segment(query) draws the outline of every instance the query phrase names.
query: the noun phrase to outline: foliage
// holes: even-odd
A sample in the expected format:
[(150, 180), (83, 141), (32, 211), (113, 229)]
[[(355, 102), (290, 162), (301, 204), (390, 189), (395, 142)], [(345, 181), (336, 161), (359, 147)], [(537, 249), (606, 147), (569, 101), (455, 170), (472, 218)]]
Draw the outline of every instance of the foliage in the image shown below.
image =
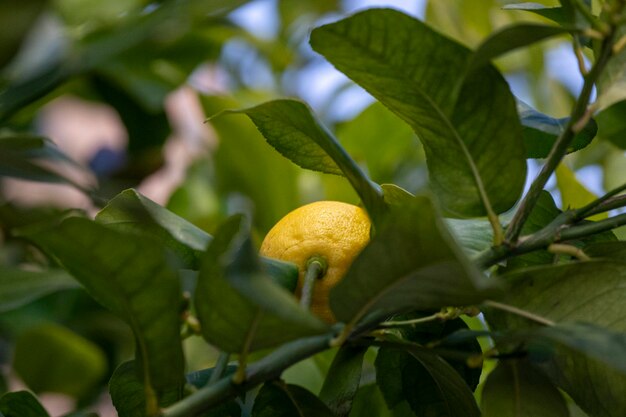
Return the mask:
[[(0, 186), (0, 370), (12, 369), (0, 378), (0, 417), (57, 415), (40, 403), (39, 393), (62, 393), (76, 402), (70, 416), (90, 416), (105, 391), (121, 417), (328, 416), (563, 416), (618, 417), (626, 416), (626, 262), (625, 163), (626, 0), (518, 3), (499, 9), (500, 1), (485, 1), (484, 9), (453, 0), (430, 1), (425, 21), (392, 9), (366, 9), (347, 16), (335, 1), (277, 1), (282, 23), (270, 41), (240, 27), (232, 12), (247, 1), (197, 0), (31, 1), (0, 4), (0, 176), (76, 189), (90, 201), (88, 210), (23, 205), (7, 200)], [(257, 244), (273, 223), (296, 206), (320, 198), (360, 202), (372, 220), (371, 240), (330, 295), (329, 303), (338, 323), (331, 326), (318, 319), (295, 299), (297, 266), (257, 255)], [(39, 117), (61, 95), (105, 104), (117, 113), (129, 136), (125, 154), (99, 170), (96, 156), (86, 168), (46, 136)], [(157, 204), (135, 188), (164, 165), (166, 145), (175, 128), (165, 99), (181, 87), (198, 99), (218, 144), (200, 151), (166, 204)], [(356, 83), (376, 100), (359, 114), (337, 120), (330, 107), (307, 105), (292, 82), (323, 58), (348, 78), (329, 98), (335, 102)], [(565, 39), (584, 79), (581, 90), (572, 95), (545, 76), (545, 49)], [(577, 170), (601, 166), (606, 193), (600, 198), (578, 181)], [(223, 73), (230, 95), (211, 94), (194, 84), (196, 74)], [(251, 61), (231, 57), (237, 46), (252, 54)], [(525, 89), (513, 88), (520, 72), (527, 80)], [(46, 37), (46, 24), (65, 36)], [(13, 389), (17, 377), (30, 391)], [(260, 88), (257, 74), (269, 81)]]

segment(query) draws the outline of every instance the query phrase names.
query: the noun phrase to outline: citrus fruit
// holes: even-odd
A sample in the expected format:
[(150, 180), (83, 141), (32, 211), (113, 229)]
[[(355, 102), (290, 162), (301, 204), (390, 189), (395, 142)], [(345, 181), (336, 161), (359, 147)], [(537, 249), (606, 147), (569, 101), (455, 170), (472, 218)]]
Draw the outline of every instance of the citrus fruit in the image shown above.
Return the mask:
[(342, 279), (355, 258), (369, 241), (370, 221), (365, 211), (357, 206), (335, 201), (320, 201), (303, 206), (287, 214), (269, 231), (261, 245), (260, 253), (264, 256), (294, 263), (299, 267), (299, 281), (295, 294), (300, 298), (301, 291), (309, 260), (315, 257), (325, 259), (326, 271), (315, 284), (311, 299), (311, 311), (326, 322), (333, 323), (335, 319), (329, 307), (328, 298), (330, 289)]

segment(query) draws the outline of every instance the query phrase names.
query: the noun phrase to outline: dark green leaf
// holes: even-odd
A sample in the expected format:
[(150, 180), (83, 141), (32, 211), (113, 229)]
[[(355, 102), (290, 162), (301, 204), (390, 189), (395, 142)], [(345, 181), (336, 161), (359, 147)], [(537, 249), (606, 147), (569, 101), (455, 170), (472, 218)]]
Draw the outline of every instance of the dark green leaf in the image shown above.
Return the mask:
[(32, 0), (24, 2), (20, 0), (5, 0), (0, 5), (0, 46), (0, 68), (2, 68), (11, 61), (11, 60), (18, 51), (25, 38), (33, 24), (43, 11), (47, 3), (47, 0)]
[(246, 345), (250, 351), (274, 346), (300, 337), (326, 332), (327, 326), (299, 306), (294, 296), (268, 278), (259, 266), (255, 251), (251, 249), (249, 240), (245, 236), (245, 228), (241, 216), (233, 216), (218, 229), (203, 258), (195, 296), (195, 302), (204, 337), (209, 342), (228, 352), (240, 352)]
[(585, 253), (591, 257), (604, 258), (608, 258), (623, 261), (626, 257), (626, 242), (621, 241), (617, 242), (599, 242), (585, 247)]
[(20, 307), (48, 294), (67, 289), (79, 288), (79, 283), (66, 272), (61, 270), (34, 271), (0, 266), (0, 312), (11, 310)]
[(520, 196), (525, 181), (526, 166), (521, 129), (513, 98), (504, 79), (491, 65), (467, 74), (467, 68), (473, 52), (442, 36), (420, 21), (393, 10), (377, 9), (362, 12), (341, 21), (315, 29), (311, 36), (311, 45), (341, 71), (360, 85), (411, 126), (424, 144), (432, 187), (448, 212), (458, 215), (480, 216), (486, 213), (479, 189), (483, 186), (487, 197), (497, 213), (510, 208)]
[(336, 417), (347, 417), (350, 413), (353, 401), (360, 384), (364, 356), (367, 350), (367, 347), (358, 347), (342, 346), (337, 353), (327, 374), (319, 396), (322, 401), (326, 404)]
[(96, 217), (97, 221), (119, 231), (145, 235), (165, 245), (180, 257), (186, 267), (191, 268), (197, 268), (199, 252), (203, 252), (211, 238), (209, 234), (142, 195), (135, 190), (129, 189), (121, 193), (111, 200), (104, 209), (100, 211)]
[[(593, 417), (619, 417), (626, 414), (626, 399), (621, 393), (626, 392), (626, 375), (618, 370), (624, 355), (615, 353), (624, 347), (615, 340), (620, 338), (612, 332), (626, 332), (626, 308), (623, 301), (626, 289), (626, 264), (618, 261), (595, 260), (554, 266), (537, 267), (505, 275), (503, 279), (511, 285), (502, 301), (506, 303), (559, 323), (578, 321), (606, 327), (610, 332), (604, 330), (592, 331), (584, 327), (567, 328), (562, 325), (542, 330), (542, 337), (559, 345), (554, 357), (544, 365), (551, 378), (575, 400), (577, 404)], [(527, 320), (505, 313), (494, 314), (487, 312), (488, 323), (497, 330), (527, 328), (530, 324)], [(593, 353), (580, 348), (577, 341), (593, 350), (599, 345), (606, 344), (605, 349), (610, 349), (613, 355), (606, 355), (604, 350), (598, 348), (603, 357), (599, 358)], [(590, 384), (595, 387), (589, 391)]]
[(475, 70), (490, 63), (490, 61), (513, 50), (556, 36), (565, 34), (573, 30), (564, 27), (530, 23), (522, 23), (509, 26), (501, 29), (484, 40), (476, 50), (472, 56), (469, 70)]
[[(521, 101), (517, 101), (519, 114), (523, 127), (524, 141), (526, 148), (528, 158), (546, 158), (558, 136), (561, 134), (570, 118), (564, 118), (556, 119), (539, 112)], [(577, 133), (567, 150), (568, 154), (582, 149), (589, 145), (596, 135), (598, 130), (598, 126), (594, 119), (591, 119), (580, 132)]]
[[(596, 117), (599, 125), (599, 136), (610, 141), (615, 145), (622, 149), (626, 149), (626, 124), (623, 116), (626, 112), (626, 100), (616, 102), (600, 112)], [(619, 89), (622, 86), (621, 83)]]
[[(301, 204), (298, 187), (298, 168), (281, 156), (264, 141), (253, 123), (233, 117), (219, 117), (211, 120), (211, 125), (216, 131), (219, 137), (219, 146), (215, 154), (215, 180), (217, 184), (217, 192), (222, 196), (227, 196), (231, 193), (239, 195), (243, 194), (253, 203), (254, 221), (262, 233), (267, 231), (283, 216)], [(224, 109), (240, 106), (236, 101), (217, 97), (203, 97), (202, 101), (206, 114), (212, 115)]]
[(0, 414), (6, 417), (50, 417), (49, 415), (39, 402), (36, 397), (27, 391), (19, 391), (15, 392), (9, 392), (0, 397)]
[(13, 367), (29, 388), (36, 392), (50, 392), (63, 393), (78, 398), (91, 394), (104, 377), (107, 369), (106, 359), (103, 351), (96, 345), (70, 330), (54, 324), (43, 324), (27, 330), (20, 334), (16, 342), (13, 363)]
[(569, 417), (569, 412), (563, 396), (544, 374), (535, 368), (531, 363), (514, 361), (500, 361), (496, 369), (489, 374), (482, 393), (481, 408), (483, 417)]
[(119, 417), (145, 417), (145, 411), (146, 409), (144, 391), (144, 386), (138, 377), (138, 371), (133, 360), (121, 364), (114, 372), (109, 382), (109, 391), (113, 404), (118, 412)]
[(296, 385), (286, 384), (281, 381), (275, 381), (264, 384), (256, 398), (251, 417), (334, 417), (334, 415), (319, 398), (303, 388)]
[(382, 213), (383, 208), (382, 193), (379, 186), (371, 181), (361, 170), (333, 136), (315, 117), (307, 105), (299, 101), (282, 99), (265, 103), (255, 107), (238, 111), (247, 115), (253, 122), (269, 143), (283, 155), (301, 167), (333, 174), (343, 175), (347, 178), (362, 200), (370, 215), (375, 218)]
[(407, 401), (415, 415), (435, 415), (445, 417), (466, 417), (479, 416), (480, 414), (472, 393), (470, 389), (456, 371), (441, 358), (429, 352), (411, 353), (389, 348), (381, 348), (376, 359), (377, 382), (390, 410)]
[(181, 299), (180, 285), (176, 275), (168, 263), (165, 249), (153, 240), (132, 234), (123, 233), (84, 218), (69, 218), (53, 229), (30, 233), (28, 237), (32, 239), (48, 253), (59, 260), (63, 265), (87, 290), (97, 301), (124, 319), (130, 326), (137, 340), (137, 356), (145, 366), (141, 371), (147, 384), (146, 395), (155, 396), (164, 403), (177, 400), (182, 395), (184, 362), (180, 338), (180, 321), (178, 313)]
[(330, 292), (330, 305), (338, 320), (346, 322), (359, 320), (372, 312), (374, 319), (380, 319), (392, 314), (415, 310), (437, 309), (448, 305), (472, 305), (484, 298), (485, 283), (479, 273), (464, 256), (429, 199), (425, 197), (416, 197), (402, 206), (393, 206), (376, 235), (355, 260), (347, 274)]
[[(405, 340), (418, 343), (421, 345), (427, 345), (431, 343), (436, 343), (438, 348), (447, 348), (446, 343), (449, 343), (453, 340), (446, 337), (461, 331), (469, 331), (468, 327), (462, 319), (458, 319), (441, 321), (433, 321), (417, 324), (410, 326), (404, 326), (399, 330)], [(482, 367), (470, 367), (465, 359), (460, 359), (444, 358), (459, 374), (465, 381), (472, 391), (476, 389), (478, 385), (482, 371)], [(456, 351), (465, 353), (468, 357), (472, 355), (482, 355), (481, 347), (475, 337), (471, 337), (464, 340), (457, 338), (454, 345), (450, 347)], [(414, 313), (406, 315), (394, 316), (393, 321), (414, 319), (426, 315)]]

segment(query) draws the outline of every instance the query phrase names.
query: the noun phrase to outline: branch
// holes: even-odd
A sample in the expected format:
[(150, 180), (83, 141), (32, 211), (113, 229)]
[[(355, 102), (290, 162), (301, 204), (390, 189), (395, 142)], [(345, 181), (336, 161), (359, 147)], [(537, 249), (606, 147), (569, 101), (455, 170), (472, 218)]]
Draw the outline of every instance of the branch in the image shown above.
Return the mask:
[[(603, 212), (626, 205), (626, 201), (622, 201), (626, 196), (626, 195), (620, 197), (622, 198), (612, 199), (612, 198), (626, 189), (626, 182), (620, 186), (608, 192), (604, 195), (585, 206), (577, 210), (576, 211), (576, 218), (581, 219), (591, 216), (591, 215)], [(609, 200), (614, 203), (615, 200), (619, 201), (622, 205), (613, 206), (613, 204), (610, 205), (610, 208), (606, 209), (604, 207)], [(601, 208), (601, 212), (597, 210)]]
[(162, 411), (161, 417), (195, 417), (212, 408), (266, 381), (279, 377), (283, 370), (296, 363), (306, 358), (329, 348), (329, 343), (333, 335), (326, 334), (297, 340), (282, 346), (257, 362), (248, 367), (245, 380), (239, 385), (233, 384), (231, 376), (222, 378), (213, 384), (202, 388), (185, 398)]
[(516, 242), (527, 219), (535, 205), (548, 180), (566, 153), (568, 147), (579, 129), (583, 127), (580, 122), (591, 115), (587, 108), (594, 85), (596, 81), (612, 55), (612, 45), (615, 35), (615, 27), (612, 26), (610, 32), (603, 41), (600, 55), (598, 59), (584, 78), (584, 83), (582, 91), (576, 102), (567, 125), (555, 142), (548, 156), (545, 164), (536, 178), (531, 185), (507, 229), (505, 241), (510, 245)]
[(601, 221), (588, 223), (574, 226), (566, 226), (567, 219), (571, 219), (573, 211), (565, 212), (549, 225), (540, 231), (524, 240), (520, 241), (517, 245), (509, 246), (502, 245), (480, 253), (474, 260), (481, 268), (487, 268), (511, 257), (541, 249), (546, 248), (552, 244), (587, 237), (599, 233), (611, 230), (621, 226), (626, 225), (626, 213), (615, 216)]

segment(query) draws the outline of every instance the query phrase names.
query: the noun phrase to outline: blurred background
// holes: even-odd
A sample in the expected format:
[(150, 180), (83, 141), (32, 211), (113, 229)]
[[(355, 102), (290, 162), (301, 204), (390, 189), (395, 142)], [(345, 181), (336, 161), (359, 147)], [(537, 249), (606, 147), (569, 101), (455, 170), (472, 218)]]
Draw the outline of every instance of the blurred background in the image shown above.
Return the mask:
[[(13, 228), (35, 223), (66, 210), (80, 210), (92, 215), (118, 192), (131, 187), (209, 232), (233, 212), (247, 212), (253, 219), (258, 239), (286, 212), (312, 200), (333, 199), (356, 203), (359, 199), (343, 178), (301, 170), (274, 151), (243, 115), (226, 115), (204, 121), (223, 110), (251, 106), (277, 97), (298, 97), (308, 102), (349, 152), (378, 183), (395, 183), (415, 193), (426, 187), (428, 180), (423, 151), (412, 130), (312, 51), (307, 42), (310, 29), (366, 7), (393, 7), (426, 21), (441, 32), (472, 48), (497, 29), (517, 21), (549, 22), (536, 14), (502, 9), (520, 1), (484, 0), (477, 2), (458, 0), (173, 0), (5, 0), (0, 3), (0, 264), (1, 271), (45, 264), (45, 258), (10, 233)], [(0, 391), (25, 385), (41, 394), (55, 416), (77, 407), (96, 407), (103, 417), (115, 415), (103, 390), (114, 367), (133, 353), (133, 340), (122, 323), (102, 309), (71, 282), (60, 280), (63, 284), (49, 294), (37, 294), (30, 303), (0, 307)], [(505, 56), (496, 62), (517, 97), (542, 112), (554, 117), (566, 117), (583, 83), (570, 40), (564, 36)], [(569, 157), (548, 185), (558, 204), (564, 208), (620, 185), (626, 177), (626, 154), (601, 136), (583, 151)], [(32, 347), (43, 344), (58, 349), (57, 357), (73, 356), (83, 382), (78, 388), (46, 375), (46, 384), (26, 364), (42, 354)], [(211, 366), (215, 353), (191, 338), (185, 342), (190, 370)], [(302, 385), (321, 383), (321, 372), (309, 363), (292, 372)], [(529, 160), (531, 179), (542, 161)], [(546, 6), (559, 5), (557, 0), (541, 2)]]

